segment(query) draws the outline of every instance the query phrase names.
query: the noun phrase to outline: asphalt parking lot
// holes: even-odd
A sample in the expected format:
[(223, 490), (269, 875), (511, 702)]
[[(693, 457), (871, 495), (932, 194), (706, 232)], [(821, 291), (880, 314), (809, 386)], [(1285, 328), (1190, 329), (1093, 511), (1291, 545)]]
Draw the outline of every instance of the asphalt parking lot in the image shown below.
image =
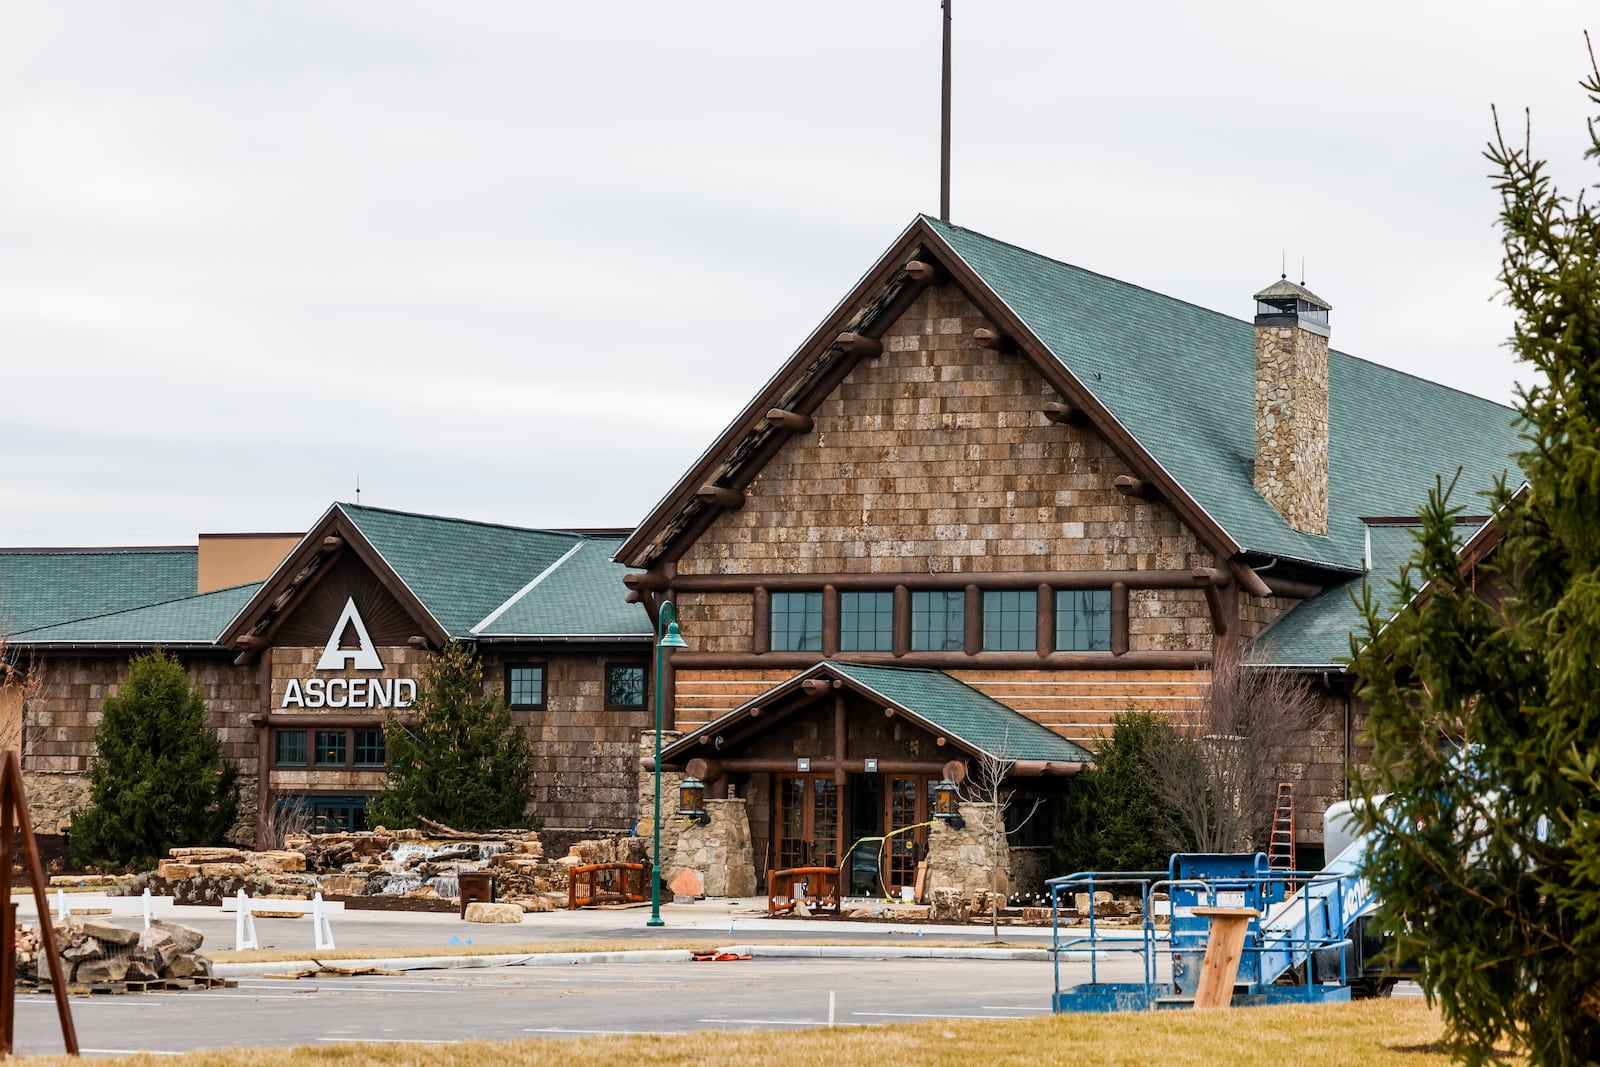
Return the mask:
[[(686, 1034), (703, 1029), (778, 1029), (866, 1025), (934, 1018), (1025, 1018), (1049, 1012), (1051, 964), (1031, 961), (943, 960), (755, 960), (719, 963), (591, 964), (557, 967), (408, 972), (404, 975), (307, 980), (241, 977), (238, 989), (77, 997), (71, 1001), (80, 1045), (87, 1054), (174, 1053), (197, 1048), (394, 1041), (420, 1043), (540, 1037), (555, 1039), (626, 1033)], [(62, 1051), (52, 997), (19, 995), (17, 1050), (26, 1055)]]

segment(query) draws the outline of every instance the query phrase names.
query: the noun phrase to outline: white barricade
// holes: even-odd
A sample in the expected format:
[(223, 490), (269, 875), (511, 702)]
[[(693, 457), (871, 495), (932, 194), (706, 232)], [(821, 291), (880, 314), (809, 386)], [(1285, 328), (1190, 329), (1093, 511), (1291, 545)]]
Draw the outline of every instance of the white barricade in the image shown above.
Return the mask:
[[(47, 901), (46, 907), (59, 922), (69, 919), (72, 911), (111, 909), (114, 905), (130, 903), (136, 898), (111, 896), (103, 893), (78, 893), (68, 894), (59, 888), (52, 901)], [(172, 897), (153, 896), (147, 888), (141, 899), (141, 911), (146, 929), (154, 919), (156, 910), (170, 909), (176, 902)]]
[[(237, 911), (236, 920), (236, 951), (259, 948), (250, 901), (242, 889), (238, 891), (235, 906)], [(224, 901), (224, 908), (228, 903)]]

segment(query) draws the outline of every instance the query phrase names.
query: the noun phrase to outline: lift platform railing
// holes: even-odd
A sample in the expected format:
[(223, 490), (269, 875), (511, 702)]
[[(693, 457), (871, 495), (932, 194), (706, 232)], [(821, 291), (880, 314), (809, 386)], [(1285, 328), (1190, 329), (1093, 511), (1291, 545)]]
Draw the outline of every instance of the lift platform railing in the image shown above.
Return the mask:
[[(1334, 1000), (1348, 998), (1345, 960), (1349, 929), (1364, 904), (1356, 875), (1344, 871), (1302, 872), (1246, 868), (1249, 873), (1210, 878), (1173, 878), (1180, 866), (1176, 856), (1169, 872), (1082, 872), (1048, 881), (1052, 903), (1052, 948), (1056, 1010), (1143, 1010), (1166, 1002), (1179, 1003), (1192, 994), (1209, 931), (1209, 922), (1193, 914), (1194, 907), (1244, 902), (1266, 913), (1252, 922), (1246, 955), (1244, 1002), (1261, 1003), (1294, 1000)], [(1142, 918), (1137, 934), (1105, 935), (1099, 928), (1093, 892), (1114, 886), (1127, 896), (1137, 889)], [(1067, 892), (1088, 893), (1088, 935), (1062, 938), (1060, 897)], [(1100, 982), (1099, 965), (1103, 953), (1137, 954), (1141, 960), (1141, 982)], [(1159, 981), (1157, 953), (1158, 937), (1151, 897), (1166, 891), (1167, 945), (1171, 953), (1172, 982)], [(1061, 964), (1067, 950), (1088, 947), (1091, 981), (1062, 989)], [(1327, 952), (1337, 957), (1337, 980), (1324, 982), (1313, 961)], [(1303, 974), (1294, 985), (1273, 985), (1284, 973), (1303, 964)], [(1301, 891), (1287, 897), (1291, 883)]]

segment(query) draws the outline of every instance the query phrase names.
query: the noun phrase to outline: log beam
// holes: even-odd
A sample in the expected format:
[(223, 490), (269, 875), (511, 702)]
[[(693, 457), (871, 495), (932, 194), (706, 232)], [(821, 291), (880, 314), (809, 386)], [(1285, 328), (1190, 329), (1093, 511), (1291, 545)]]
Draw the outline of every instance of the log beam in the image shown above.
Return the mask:
[[(971, 653), (953, 652), (911, 652), (899, 658), (888, 652), (841, 652), (831, 658), (846, 662), (890, 666), (914, 666), (942, 670), (1007, 669), (1122, 669), (1189, 670), (1210, 667), (1213, 658), (1209, 649), (1184, 652), (1130, 650), (1120, 656), (1110, 651), (1055, 652), (1042, 656), (1035, 652), (979, 651)], [(801, 670), (815, 666), (824, 658), (817, 652), (772, 652), (761, 654), (746, 652), (704, 652), (679, 649), (674, 658), (680, 668), (697, 670), (790, 669)]]
[(718, 507), (728, 510), (738, 510), (743, 507), (745, 500), (745, 493), (741, 490), (708, 484), (702, 486), (696, 494), (701, 500)]
[(836, 342), (841, 349), (847, 354), (864, 358), (876, 358), (881, 355), (883, 348), (882, 343), (879, 339), (851, 332), (845, 332), (838, 335)]
[(904, 266), (905, 273), (915, 282), (930, 283), (937, 281), (941, 273), (939, 266), (935, 263), (927, 260), (911, 259)]
[(809, 433), (813, 428), (814, 424), (811, 416), (781, 408), (772, 408), (767, 413), (765, 418), (767, 423), (774, 428), (792, 431), (798, 433)]
[[(815, 591), (829, 585), (839, 590), (883, 591), (900, 585), (910, 590), (961, 590), (973, 583), (973, 575), (962, 573), (897, 573), (891, 576), (881, 574), (817, 573), (804, 575), (788, 574), (684, 574), (673, 579), (673, 588), (680, 592), (749, 592), (761, 587), (773, 592)], [(973, 588), (985, 590), (1026, 589), (1048, 586), (1058, 589), (1106, 588), (1120, 582), (1132, 589), (1184, 589), (1197, 587), (1196, 570), (1178, 568), (1159, 570), (1054, 571), (987, 572)], [(1226, 567), (1205, 571), (1216, 585), (1226, 585), (1235, 579)], [(646, 583), (633, 581), (649, 575), (629, 575), (623, 579), (629, 586)]]
[(344, 543), (344, 539), (340, 536), (336, 535), (328, 535), (323, 540), (322, 546), (324, 550), (329, 551), (335, 550), (342, 547)]

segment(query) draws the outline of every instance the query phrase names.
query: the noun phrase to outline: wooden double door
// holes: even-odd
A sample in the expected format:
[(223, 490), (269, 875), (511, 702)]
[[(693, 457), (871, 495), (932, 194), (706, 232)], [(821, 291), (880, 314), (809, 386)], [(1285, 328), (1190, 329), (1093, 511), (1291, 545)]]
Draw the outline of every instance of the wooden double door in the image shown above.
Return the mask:
[(918, 825), (928, 821), (933, 776), (850, 774), (843, 789), (831, 774), (775, 775), (774, 802), (775, 853), (779, 869), (809, 866), (836, 867), (852, 844), (864, 838), (885, 838), (884, 843), (868, 842), (851, 852), (845, 883), (850, 893), (899, 893), (900, 887), (914, 885), (917, 865), (926, 857), (927, 829)]

